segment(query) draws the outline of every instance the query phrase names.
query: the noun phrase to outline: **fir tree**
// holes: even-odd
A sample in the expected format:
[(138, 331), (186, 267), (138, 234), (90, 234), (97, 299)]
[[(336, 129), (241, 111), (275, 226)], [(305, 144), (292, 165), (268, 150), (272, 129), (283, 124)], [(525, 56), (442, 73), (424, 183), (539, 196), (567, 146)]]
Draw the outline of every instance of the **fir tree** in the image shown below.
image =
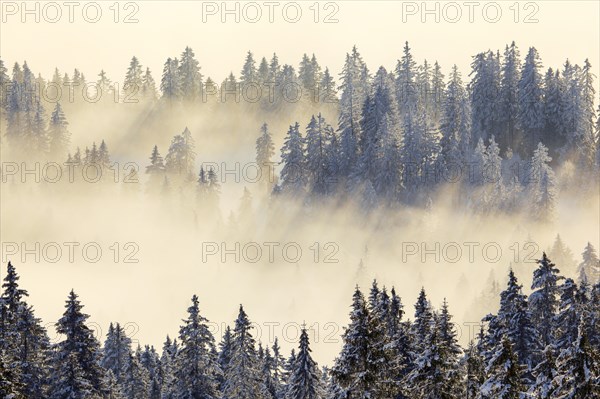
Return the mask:
[(504, 59), (502, 67), (502, 72), (500, 98), (500, 104), (501, 110), (500, 112), (501, 134), (498, 139), (501, 150), (505, 151), (509, 148), (515, 148), (517, 134), (516, 130), (518, 125), (519, 106), (518, 97), (518, 85), (520, 78), (520, 53), (514, 41), (509, 46), (507, 45), (504, 52)]
[(324, 195), (331, 191), (331, 177), (329, 173), (327, 154), (327, 148), (331, 141), (334, 134), (333, 128), (327, 123), (320, 113), (317, 117), (313, 115), (306, 129), (306, 178), (309, 192), (318, 195)]
[(550, 260), (544, 252), (541, 260), (537, 260), (538, 268), (534, 271), (531, 289), (534, 290), (529, 297), (529, 304), (531, 308), (532, 318), (540, 333), (543, 346), (545, 347), (552, 342), (553, 320), (558, 308), (559, 300), (559, 293), (558, 282), (564, 278), (559, 275), (560, 270)]
[(272, 137), (268, 129), (268, 126), (265, 122), (261, 127), (261, 134), (256, 141), (256, 161), (260, 171), (260, 182), (264, 185), (266, 194), (270, 192), (275, 183), (273, 173), (273, 168), (274, 164), (272, 158), (275, 153)]
[(67, 128), (68, 123), (61, 106), (57, 103), (51, 116), (48, 129), (49, 145), (49, 151), (52, 156), (64, 159), (64, 154), (66, 154), (68, 146), (70, 142), (70, 134)]
[(582, 262), (579, 264), (578, 269), (579, 272), (583, 271), (587, 277), (589, 282), (593, 284), (600, 282), (600, 261), (597, 254), (595, 249), (592, 244), (588, 242), (582, 254)]
[(556, 376), (556, 360), (554, 354), (554, 348), (549, 344), (544, 350), (542, 354), (541, 360), (532, 371), (536, 378), (534, 383), (529, 390), (530, 394), (537, 399), (549, 399), (554, 397), (553, 392), (555, 388), (553, 381)]
[(225, 377), (225, 385), (223, 391), (224, 396), (230, 399), (262, 399), (262, 390), (258, 358), (256, 351), (255, 342), (250, 330), (252, 329), (250, 321), (242, 306), (240, 306), (239, 314), (235, 324), (230, 361)]
[(181, 82), (181, 78), (179, 75), (179, 62), (176, 57), (175, 59), (168, 58), (164, 65), (160, 88), (162, 92), (163, 98), (170, 102), (181, 98), (182, 86)]
[(202, 76), (200, 72), (199, 62), (195, 59), (195, 55), (193, 51), (190, 47), (186, 47), (181, 56), (178, 68), (178, 76), (180, 84), (182, 98), (187, 101), (193, 101), (200, 97), (202, 82)]
[(323, 391), (320, 378), (320, 372), (310, 353), (309, 338), (305, 327), (303, 328), (300, 337), (299, 351), (288, 382), (288, 386), (285, 399), (319, 399), (323, 398)]
[(306, 177), (305, 140), (301, 135), (299, 129), (299, 124), (297, 123), (289, 128), (289, 129), (281, 151), (281, 162), (283, 165), (281, 172), (281, 181), (282, 191), (291, 193), (295, 195), (303, 193), (305, 189), (307, 176)]
[(350, 314), (350, 324), (343, 334), (343, 348), (331, 371), (333, 377), (346, 396), (360, 398), (379, 397), (380, 388), (378, 378), (382, 366), (380, 348), (374, 345), (376, 341), (372, 335), (370, 317), (366, 302), (362, 293), (357, 287), (353, 296), (352, 310)]
[(102, 352), (102, 356), (100, 364), (103, 368), (111, 372), (118, 384), (123, 384), (125, 370), (131, 351), (131, 339), (127, 336), (124, 328), (118, 323), (114, 325), (111, 323), (108, 331)]
[(220, 371), (215, 354), (214, 338), (209, 330), (206, 319), (200, 315), (197, 296), (193, 295), (192, 304), (188, 309), (188, 316), (180, 330), (179, 335), (181, 346), (175, 358), (173, 369), (176, 382), (176, 396), (180, 398), (193, 399), (209, 399), (218, 398), (218, 378)]
[(548, 156), (548, 149), (540, 142), (533, 154), (528, 175), (529, 179), (528, 186), (532, 198), (531, 209), (534, 218), (544, 221), (552, 219), (554, 213), (556, 198), (556, 189), (555, 176), (553, 170), (548, 164), (553, 159)]
[(440, 156), (445, 164), (444, 167), (460, 167), (466, 158), (470, 143), (470, 111), (467, 93), (463, 85), (460, 73), (455, 65), (452, 70), (445, 94), (441, 113), (440, 130), (442, 137), (440, 143)]
[(536, 143), (540, 142), (541, 130), (544, 126), (544, 121), (542, 95), (542, 78), (540, 73), (541, 63), (536, 48), (530, 47), (523, 66), (521, 78), (518, 85), (518, 92), (519, 126), (523, 131), (524, 139), (521, 144), (524, 150), (523, 154), (529, 154), (534, 150)]
[(487, 378), (481, 387), (480, 391), (481, 399), (520, 399), (525, 390), (522, 380), (522, 368), (519, 363), (510, 341), (507, 337), (503, 337), (501, 342), (497, 350), (492, 357), (486, 369)]
[(600, 377), (600, 372), (597, 359), (592, 348), (589, 343), (586, 331), (585, 321), (582, 316), (579, 323), (577, 338), (573, 344), (559, 355), (557, 362), (558, 374), (554, 381), (556, 388), (554, 392), (555, 396), (561, 398), (584, 399), (596, 397), (600, 394), (600, 388), (597, 381)]
[(142, 76), (141, 87), (141, 95), (143, 99), (154, 101), (157, 97), (157, 90), (155, 81), (153, 77), (149, 68), (146, 68), (144, 75)]
[(142, 67), (138, 59), (134, 56), (131, 60), (124, 80), (123, 89), (125, 96), (132, 102), (138, 102), (139, 100), (138, 94), (142, 88)]
[(57, 377), (52, 382), (49, 398), (54, 399), (84, 399), (94, 395), (100, 395), (103, 390), (104, 373), (98, 363), (99, 359), (99, 344), (95, 338), (92, 331), (85, 323), (89, 316), (81, 312), (82, 306), (75, 292), (71, 291), (67, 300), (63, 317), (58, 321), (56, 329), (58, 333), (64, 335), (64, 340), (57, 344), (54, 365), (54, 372)]
[(141, 365), (139, 357), (139, 348), (136, 354), (129, 352), (123, 373), (123, 378), (122, 387), (123, 393), (126, 399), (146, 399), (149, 395), (149, 382), (147, 372)]

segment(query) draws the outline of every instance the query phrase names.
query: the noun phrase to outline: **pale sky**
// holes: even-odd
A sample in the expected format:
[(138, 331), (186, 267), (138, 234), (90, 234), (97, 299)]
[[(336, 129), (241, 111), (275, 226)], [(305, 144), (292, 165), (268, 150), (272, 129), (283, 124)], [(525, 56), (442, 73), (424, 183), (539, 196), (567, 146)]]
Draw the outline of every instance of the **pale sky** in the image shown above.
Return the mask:
[[(95, 78), (100, 69), (104, 69), (112, 80), (122, 80), (131, 56), (136, 55), (144, 66), (149, 66), (158, 82), (166, 58), (180, 55), (185, 46), (193, 47), (204, 73), (219, 83), (231, 70), (238, 76), (247, 50), (252, 50), (257, 59), (277, 53), (281, 63), (291, 63), (296, 69), (303, 53), (315, 53), (322, 67), (328, 66), (337, 78), (346, 53), (356, 44), (373, 72), (381, 65), (392, 69), (401, 54), (403, 43), (408, 40), (416, 60), (439, 61), (445, 73), (456, 63), (464, 75), (468, 74), (471, 57), (478, 52), (488, 49), (503, 49), (506, 44), (515, 39), (523, 57), (529, 46), (535, 46), (540, 52), (544, 67), (562, 65), (566, 57), (579, 64), (588, 57), (596, 71), (600, 57), (600, 10), (598, 1), (548, 1), (526, 2), (498, 1), (454, 2), (439, 2), (427, 4), (432, 14), (426, 14), (421, 2), (393, 1), (357, 1), (319, 2), (319, 23), (315, 23), (314, 2), (267, 2), (242, 2), (238, 4), (240, 23), (235, 23), (235, 14), (223, 15), (224, 7), (221, 2), (183, 1), (153, 1), (119, 2), (119, 22), (115, 24), (115, 2), (80, 2), (73, 12), (74, 23), (69, 23), (69, 8), (59, 1), (62, 16), (58, 22), (52, 23), (57, 10), (43, 2), (38, 5), (40, 22), (35, 22), (35, 13), (25, 16), (20, 2), (3, 1), (0, 54), (10, 69), (15, 61), (27, 60), (31, 68), (47, 77), (51, 76), (55, 66), (71, 75), (74, 67), (80, 68), (89, 81)], [(88, 20), (95, 19), (96, 5), (103, 11), (98, 23), (85, 21), (83, 10), (85, 5)], [(297, 23), (285, 21), (294, 19), (297, 6), (303, 11)], [(259, 8), (262, 14), (258, 23), (250, 23)], [(325, 17), (332, 14), (337, 23), (323, 23)], [(124, 23), (125, 16), (131, 15), (138, 23)], [(234, 9), (236, 2), (228, 2), (227, 8)], [(268, 22), (271, 9), (274, 22)], [(34, 11), (34, 1), (27, 5)], [(216, 15), (209, 14), (212, 7)]]

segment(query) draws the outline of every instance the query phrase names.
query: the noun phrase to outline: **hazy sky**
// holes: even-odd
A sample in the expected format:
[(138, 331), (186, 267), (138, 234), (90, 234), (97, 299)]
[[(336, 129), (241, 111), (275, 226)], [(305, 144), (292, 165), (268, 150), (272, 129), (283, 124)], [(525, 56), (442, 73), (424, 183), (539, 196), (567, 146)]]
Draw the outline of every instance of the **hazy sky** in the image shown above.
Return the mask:
[[(303, 53), (315, 53), (323, 66), (329, 66), (336, 77), (346, 54), (355, 43), (372, 70), (382, 65), (392, 69), (400, 55), (404, 41), (409, 41), (417, 60), (439, 61), (446, 73), (455, 62), (466, 76), (473, 55), (482, 50), (503, 48), (506, 43), (515, 40), (520, 47), (523, 57), (528, 46), (536, 46), (542, 57), (544, 67), (561, 65), (567, 57), (578, 64), (588, 57), (596, 69), (599, 58), (599, 30), (600, 10), (598, 1), (476, 2), (431, 2), (427, 7), (432, 13), (427, 15), (420, 2), (384, 1), (354, 1), (320, 2), (318, 8), (311, 2), (262, 2), (241, 2), (237, 5), (239, 22), (235, 23), (236, 13), (223, 15), (224, 7), (221, 2), (183, 1), (144, 1), (119, 3), (118, 23), (114, 22), (116, 8), (113, 2), (80, 2), (72, 13), (74, 22), (69, 23), (69, 8), (59, 1), (61, 16), (54, 24), (57, 9), (41, 1), (38, 7), (39, 24), (35, 22), (36, 14), (24, 15), (21, 2), (3, 1), (0, 55), (9, 65), (26, 60), (34, 71), (50, 77), (55, 66), (70, 73), (77, 66), (91, 81), (103, 67), (113, 80), (122, 80), (130, 59), (136, 54), (144, 66), (149, 66), (158, 81), (166, 57), (178, 57), (186, 45), (192, 47), (201, 65), (203, 74), (219, 82), (232, 70), (238, 76), (246, 52), (251, 49), (257, 58), (277, 52), (282, 63), (290, 63), (296, 67)], [(84, 6), (88, 20), (95, 19), (97, 7), (103, 13), (96, 24), (84, 20)], [(258, 23), (251, 23), (258, 8), (262, 14)], [(296, 23), (287, 22), (295, 19), (297, 7), (303, 13)], [(138, 23), (123, 23), (128, 14)], [(236, 2), (227, 2), (227, 9), (235, 10)], [(328, 15), (338, 23), (323, 23)], [(314, 22), (316, 8), (320, 10), (318, 23)], [(36, 2), (29, 2), (28, 7), (33, 10)], [(271, 10), (273, 23), (269, 22)]]

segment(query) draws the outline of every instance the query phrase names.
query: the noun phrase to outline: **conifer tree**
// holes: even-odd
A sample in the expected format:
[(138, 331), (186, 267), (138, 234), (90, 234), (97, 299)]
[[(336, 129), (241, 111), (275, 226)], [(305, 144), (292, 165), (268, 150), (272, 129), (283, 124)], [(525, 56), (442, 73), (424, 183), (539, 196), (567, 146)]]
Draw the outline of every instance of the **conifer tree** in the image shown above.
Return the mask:
[(51, 115), (48, 129), (49, 145), (49, 151), (52, 156), (64, 159), (64, 156), (67, 152), (68, 146), (70, 142), (70, 134), (67, 127), (68, 123), (60, 103), (57, 103)]
[(522, 367), (519, 363), (517, 355), (513, 352), (513, 347), (508, 337), (504, 337), (501, 342), (486, 368), (486, 374), (487, 378), (482, 385), (480, 389), (481, 399), (520, 399), (525, 390), (525, 387), (522, 382)]
[(57, 344), (54, 362), (54, 373), (56, 377), (52, 382), (49, 397), (53, 399), (84, 399), (94, 395), (100, 395), (103, 390), (104, 371), (99, 365), (99, 344), (95, 338), (92, 331), (85, 323), (89, 316), (81, 312), (82, 306), (75, 292), (71, 291), (65, 305), (66, 309), (56, 328), (58, 333), (63, 335), (65, 339)]
[(265, 188), (265, 193), (270, 193), (275, 182), (273, 170), (274, 162), (273, 164), (272, 157), (274, 156), (275, 152), (274, 146), (271, 134), (268, 129), (268, 126), (265, 122), (261, 127), (261, 134), (256, 141), (256, 159), (257, 165), (260, 170), (260, 182)]
[(230, 363), (225, 376), (225, 384), (223, 392), (224, 396), (230, 399), (263, 399), (262, 394), (263, 390), (254, 338), (251, 333), (251, 324), (249, 319), (242, 306), (240, 306), (239, 314), (235, 323), (235, 327), (233, 337)]
[(202, 76), (200, 72), (199, 62), (195, 59), (195, 55), (193, 51), (190, 47), (186, 47), (181, 56), (178, 68), (178, 75), (182, 98), (186, 101), (194, 101), (198, 99), (201, 93), (202, 81)]
[(583, 317), (579, 321), (578, 334), (575, 342), (558, 356), (557, 361), (558, 372), (556, 377), (553, 382), (556, 387), (555, 393), (556, 397), (565, 398), (581, 399), (597, 397), (600, 393), (600, 388), (598, 384), (600, 373), (597, 356), (589, 343), (586, 331), (585, 320)]
[(295, 122), (295, 125), (291, 125), (289, 129), (281, 151), (281, 162), (283, 165), (281, 172), (281, 186), (283, 192), (288, 192), (295, 195), (303, 193), (305, 189), (307, 176), (306, 175), (305, 142), (299, 130), (299, 124)]
[(291, 374), (288, 383), (288, 387), (285, 399), (323, 399), (323, 390), (320, 378), (320, 372), (316, 363), (312, 358), (308, 335), (306, 328), (302, 328), (300, 339), (298, 354)]
[(544, 347), (552, 342), (552, 333), (554, 325), (553, 321), (559, 305), (559, 291), (558, 282), (564, 278), (559, 275), (560, 271), (550, 259), (543, 253), (542, 259), (538, 260), (538, 268), (534, 271), (531, 289), (534, 290), (529, 297), (529, 304), (531, 308), (532, 318), (541, 336), (542, 343)]

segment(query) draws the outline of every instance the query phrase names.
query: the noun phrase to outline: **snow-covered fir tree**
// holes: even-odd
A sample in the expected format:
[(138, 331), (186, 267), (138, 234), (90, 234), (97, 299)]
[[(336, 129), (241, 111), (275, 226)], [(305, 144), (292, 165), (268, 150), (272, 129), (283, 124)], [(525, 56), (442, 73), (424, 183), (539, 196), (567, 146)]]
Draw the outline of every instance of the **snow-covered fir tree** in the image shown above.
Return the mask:
[(259, 364), (254, 338), (251, 333), (252, 326), (249, 319), (242, 306), (240, 306), (238, 318), (236, 319), (231, 348), (231, 355), (228, 367), (225, 374), (225, 379), (223, 395), (229, 399), (263, 399), (263, 389)]
[(480, 389), (480, 399), (520, 399), (525, 391), (525, 387), (522, 382), (522, 367), (519, 363), (517, 355), (513, 352), (513, 347), (508, 337), (503, 337), (496, 351), (491, 358), (486, 370), (486, 374), (487, 378), (482, 385)]
[(218, 384), (218, 379), (221, 372), (217, 362), (214, 338), (207, 325), (207, 319), (200, 315), (198, 297), (194, 295), (192, 299), (192, 304), (188, 309), (188, 318), (184, 320), (179, 332), (180, 346), (172, 366), (175, 379), (174, 391), (177, 398), (201, 399), (214, 399), (219, 397)]
[(322, 385), (320, 371), (316, 363), (312, 358), (308, 334), (306, 328), (302, 328), (300, 339), (298, 354), (290, 376), (288, 382), (285, 399), (322, 399), (324, 394)]
[(305, 145), (305, 140), (300, 133), (299, 124), (295, 122), (295, 125), (291, 125), (289, 129), (281, 151), (281, 162), (283, 165), (281, 172), (281, 186), (282, 192), (296, 195), (304, 193), (306, 186), (307, 175), (306, 170)]
[(65, 338), (56, 345), (53, 374), (57, 377), (52, 381), (49, 393), (49, 399), (85, 399), (102, 393), (103, 389), (104, 371), (99, 364), (100, 346), (96, 339), (92, 330), (85, 324), (89, 316), (82, 312), (82, 306), (76, 294), (71, 290), (65, 306), (66, 310), (56, 326), (56, 331)]
[(559, 303), (559, 289), (558, 282), (564, 278), (559, 275), (560, 271), (552, 261), (543, 253), (542, 259), (538, 260), (538, 268), (534, 271), (531, 289), (533, 290), (529, 297), (529, 303), (533, 320), (536, 325), (541, 336), (541, 340), (544, 347), (552, 342), (552, 333), (554, 325), (554, 317), (557, 311)]

